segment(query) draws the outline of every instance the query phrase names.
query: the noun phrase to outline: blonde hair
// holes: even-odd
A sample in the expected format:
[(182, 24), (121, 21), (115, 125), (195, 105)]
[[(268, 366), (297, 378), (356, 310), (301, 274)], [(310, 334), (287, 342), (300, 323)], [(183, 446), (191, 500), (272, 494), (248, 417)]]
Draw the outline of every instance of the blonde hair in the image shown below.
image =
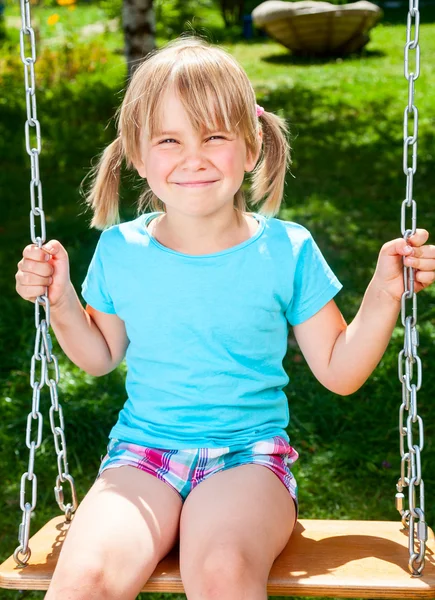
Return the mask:
[[(171, 89), (177, 94), (193, 125), (196, 130), (209, 129), (211, 123), (216, 130), (233, 131), (243, 136), (248, 153), (254, 156), (260, 151), (258, 129), (262, 129), (263, 138), (260, 157), (251, 175), (250, 200), (255, 206), (265, 200), (258, 212), (266, 216), (275, 216), (278, 212), (282, 201), (286, 171), (290, 162), (290, 146), (287, 139), (288, 129), (284, 119), (267, 111), (257, 118), (255, 93), (246, 73), (238, 63), (228, 52), (197, 37), (189, 35), (172, 41), (162, 48), (151, 52), (134, 72), (123, 101), (116, 114), (118, 136), (103, 152), (98, 162), (88, 174), (92, 179), (90, 189), (85, 201), (94, 211), (90, 226), (101, 230), (119, 222), (119, 191), (122, 161), (131, 169), (140, 161), (141, 146), (140, 141), (143, 134), (152, 137), (159, 128), (159, 103), (165, 90)], [(147, 185), (138, 200), (138, 214), (145, 212), (149, 205), (153, 211), (165, 211), (164, 204)], [(243, 192), (241, 187), (234, 196), (234, 209), (242, 212), (247, 210)]]

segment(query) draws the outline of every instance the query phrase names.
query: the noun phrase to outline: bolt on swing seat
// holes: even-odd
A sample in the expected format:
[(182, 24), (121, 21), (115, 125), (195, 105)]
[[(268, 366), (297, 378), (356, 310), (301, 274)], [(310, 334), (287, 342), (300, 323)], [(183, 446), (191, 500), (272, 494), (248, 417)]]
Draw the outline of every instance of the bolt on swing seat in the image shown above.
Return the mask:
[[(399, 522), (370, 521), (310, 520), (300, 519), (285, 549), (276, 559), (269, 576), (268, 595), (351, 598), (428, 598), (435, 599), (435, 540), (433, 532), (429, 529), (423, 577), (413, 577), (408, 570), (408, 532)], [(12, 556), (0, 566), (0, 587), (10, 589), (43, 590), (47, 589), (69, 526), (64, 517), (60, 515), (50, 521), (30, 539), (29, 545), (33, 550), (27, 567), (18, 567)], [(157, 566), (153, 574), (143, 588), (144, 592), (184, 593), (180, 574), (178, 548), (178, 543)]]

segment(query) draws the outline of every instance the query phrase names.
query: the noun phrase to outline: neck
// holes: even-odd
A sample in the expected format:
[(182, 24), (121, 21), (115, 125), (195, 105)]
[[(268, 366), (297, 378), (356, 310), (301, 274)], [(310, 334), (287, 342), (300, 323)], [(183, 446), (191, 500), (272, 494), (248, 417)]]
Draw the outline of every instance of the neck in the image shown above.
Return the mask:
[(258, 223), (251, 217), (245, 216), (231, 206), (231, 210), (200, 217), (182, 214), (171, 210), (167, 212), (159, 218), (153, 232), (154, 237), (162, 244), (176, 251), (188, 254), (206, 254), (220, 251), (238, 244), (252, 236)]

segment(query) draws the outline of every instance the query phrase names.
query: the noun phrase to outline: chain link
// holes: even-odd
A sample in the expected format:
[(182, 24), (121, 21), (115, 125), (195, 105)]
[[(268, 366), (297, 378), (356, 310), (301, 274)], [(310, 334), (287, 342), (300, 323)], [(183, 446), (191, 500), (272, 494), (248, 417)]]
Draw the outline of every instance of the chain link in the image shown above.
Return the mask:
[[(58, 462), (58, 474), (54, 490), (56, 500), (61, 510), (65, 512), (66, 521), (70, 521), (78, 505), (74, 481), (68, 470), (66, 444), (62, 409), (58, 401), (57, 385), (59, 381), (59, 369), (57, 359), (52, 353), (52, 344), (49, 332), (50, 322), (50, 306), (47, 287), (46, 294), (35, 298), (35, 320), (36, 334), (34, 348), (30, 369), (30, 385), (32, 389), (32, 409), (27, 418), (26, 437), (26, 445), (29, 449), (28, 470), (22, 475), (20, 489), (20, 507), (23, 513), (18, 536), (19, 544), (14, 553), (15, 562), (23, 568), (28, 562), (32, 553), (29, 547), (30, 529), (30, 521), (37, 502), (37, 477), (34, 471), (35, 453), (42, 443), (43, 417), (39, 409), (41, 388), (45, 385), (49, 386), (51, 399), (50, 420)], [(39, 174), (39, 157), (41, 150), (41, 141), (40, 124), (37, 118), (36, 95), (34, 65), (36, 61), (36, 52), (35, 35), (31, 25), (30, 7), (29, 0), (20, 0), (22, 26), (20, 32), (20, 54), (24, 67), (27, 119), (25, 125), (25, 136), (26, 150), (30, 157), (31, 167), (30, 197), (31, 201), (30, 220), (30, 231), (32, 242), (41, 248), (46, 240), (45, 217), (43, 208), (42, 187)], [(66, 482), (70, 484), (72, 492), (72, 502), (65, 505), (62, 484)], [(31, 503), (26, 500), (26, 484), (31, 481)], [(36, 235), (35, 217), (40, 218), (40, 235)], [(32, 147), (31, 128), (35, 131), (36, 147)], [(26, 37), (30, 45), (30, 56), (26, 56)], [(54, 379), (49, 376), (49, 365), (54, 366)], [(45, 309), (45, 318), (41, 319), (40, 312), (41, 304)], [(58, 412), (60, 425), (55, 425), (54, 414)], [(35, 435), (32, 440), (32, 428), (35, 424)], [(37, 207), (35, 203), (35, 195), (37, 199)]]
[[(401, 319), (404, 330), (404, 346), (398, 357), (398, 376), (402, 386), (402, 403), (399, 410), (399, 422), (401, 469), (400, 477), (396, 486), (396, 508), (400, 512), (403, 525), (409, 529), (409, 558), (408, 567), (413, 576), (421, 576), (424, 568), (426, 545), (428, 533), (424, 510), (424, 484), (421, 471), (421, 454), (424, 444), (423, 422), (417, 411), (417, 395), (422, 383), (422, 363), (418, 355), (419, 337), (417, 329), (417, 300), (414, 288), (414, 268), (403, 266), (404, 292), (401, 299)], [(413, 198), (413, 179), (417, 165), (418, 111), (414, 103), (415, 83), (420, 73), (420, 48), (418, 43), (420, 19), (418, 0), (409, 0), (409, 7), (404, 55), (404, 75), (408, 82), (408, 103), (404, 112), (403, 135), (403, 169), (406, 176), (406, 197), (401, 206), (401, 232), (405, 241), (417, 231), (417, 204)], [(415, 71), (409, 71), (410, 50), (415, 50)], [(408, 509), (405, 509), (405, 496), (403, 491), (408, 486)], [(418, 444), (414, 441), (413, 426), (418, 427)], [(409, 122), (411, 114), (413, 119), (412, 135), (409, 135)], [(409, 148), (411, 148), (412, 167), (409, 164)], [(415, 38), (411, 39), (413, 22)], [(407, 314), (407, 307), (411, 309), (411, 314)], [(414, 365), (416, 369), (416, 379), (414, 379)], [(407, 228), (407, 217), (411, 219)], [(417, 487), (419, 492), (417, 501)], [(405, 438), (407, 445), (405, 450)]]

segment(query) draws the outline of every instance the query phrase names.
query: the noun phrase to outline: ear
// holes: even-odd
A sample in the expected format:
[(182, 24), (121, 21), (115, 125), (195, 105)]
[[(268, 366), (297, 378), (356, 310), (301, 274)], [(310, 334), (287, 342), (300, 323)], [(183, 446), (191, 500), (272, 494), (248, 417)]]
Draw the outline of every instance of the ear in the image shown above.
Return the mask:
[(146, 179), (146, 172), (144, 163), (143, 163), (141, 159), (139, 162), (133, 161), (134, 168), (135, 168), (139, 175), (141, 177), (145, 179)]
[(136, 168), (137, 171), (141, 178), (146, 179), (146, 173), (144, 164), (141, 161), (140, 163)]
[[(146, 174), (145, 165), (141, 157), (143, 156), (144, 150), (144, 146), (143, 131), (141, 128), (140, 132), (139, 151), (139, 156), (136, 160), (132, 160), (133, 165), (140, 177), (146, 179)], [(136, 155), (137, 157), (137, 153), (135, 153)]]
[(255, 167), (258, 161), (261, 152), (263, 136), (263, 133), (261, 129), (259, 129), (258, 134), (259, 141), (258, 145), (258, 149), (254, 156), (253, 154), (248, 153), (246, 158), (244, 168), (246, 173), (247, 172), (251, 172)]

